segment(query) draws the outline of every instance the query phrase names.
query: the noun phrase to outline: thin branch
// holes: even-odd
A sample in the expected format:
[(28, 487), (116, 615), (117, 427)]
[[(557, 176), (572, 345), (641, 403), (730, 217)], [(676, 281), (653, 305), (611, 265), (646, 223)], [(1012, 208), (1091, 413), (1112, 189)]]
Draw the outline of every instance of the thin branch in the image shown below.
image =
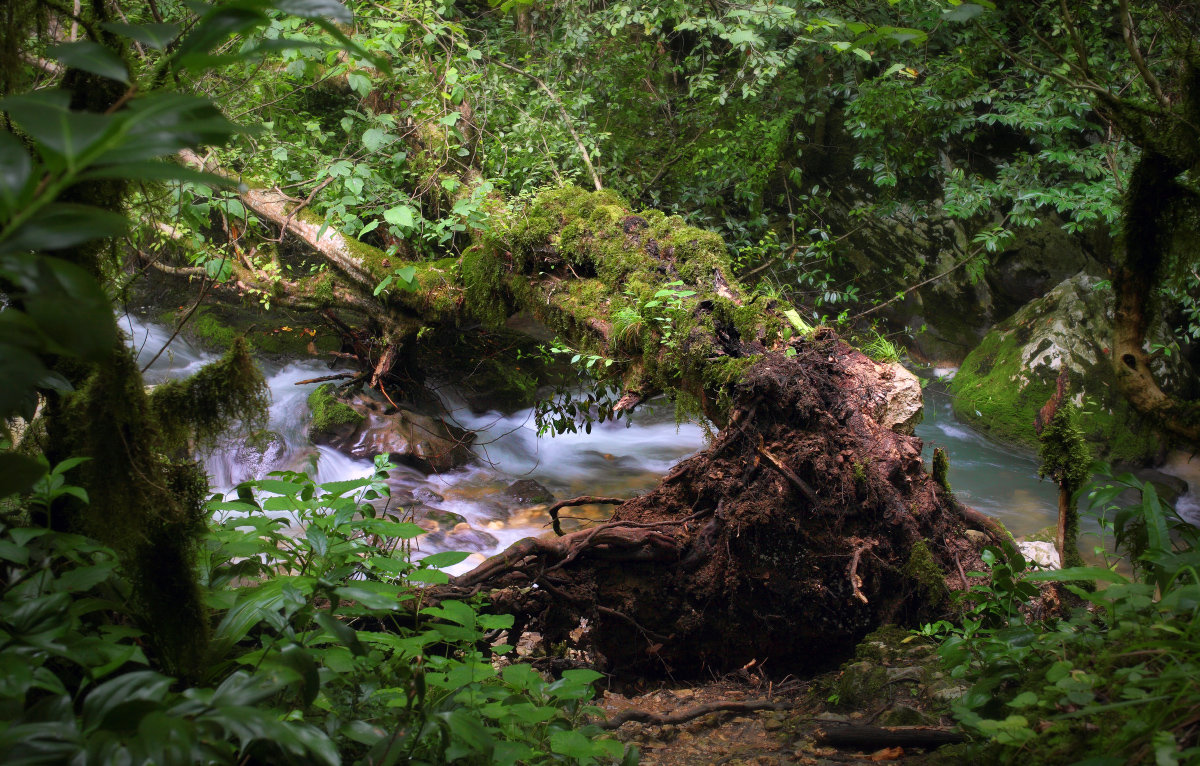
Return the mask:
[(589, 154), (573, 125), (572, 119), (557, 95), (549, 87), (544, 81), (529, 72), (497, 60), (493, 63), (531, 80), (545, 92), (558, 108), (566, 126), (581, 153), (584, 162), (591, 175), (596, 191), (602, 191), (601, 179), (592, 162)]
[(721, 701), (706, 703), (668, 714), (658, 714), (638, 709), (626, 709), (605, 720), (598, 723), (599, 727), (606, 730), (613, 730), (628, 722), (640, 722), (655, 725), (678, 725), (708, 714), (720, 712), (752, 712), (762, 710), (786, 710), (793, 707), (792, 703), (772, 700), (753, 700), (755, 701), (735, 702)]
[(560, 525), (559, 512), (562, 508), (584, 505), (620, 505), (628, 500), (624, 498), (593, 496), (580, 496), (572, 499), (558, 501), (548, 508), (548, 512), (552, 519), (552, 526), (557, 536), (564, 536)]
[(1119, 5), (1124, 39), (1134, 63), (1141, 77), (1152, 90), (1159, 105), (1165, 110), (1169, 110), (1170, 102), (1166, 97), (1158, 80), (1148, 67), (1138, 44), (1128, 0), (1120, 0)]

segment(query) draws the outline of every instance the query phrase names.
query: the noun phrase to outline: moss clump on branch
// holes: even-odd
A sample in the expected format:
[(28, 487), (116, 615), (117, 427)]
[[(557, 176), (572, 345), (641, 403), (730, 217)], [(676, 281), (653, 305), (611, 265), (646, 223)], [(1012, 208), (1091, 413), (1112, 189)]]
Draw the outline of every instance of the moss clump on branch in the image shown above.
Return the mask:
[[(693, 408), (703, 408), (710, 416), (728, 406), (728, 390), (753, 361), (743, 361), (748, 343), (752, 356), (767, 350), (781, 339), (781, 320), (768, 300), (742, 300), (740, 288), (728, 280), (732, 270), (724, 242), (717, 234), (688, 225), (681, 218), (656, 211), (633, 211), (623, 199), (611, 191), (592, 192), (567, 187), (545, 191), (525, 208), (498, 217), (495, 229), (462, 257), (462, 275), (467, 307), (484, 322), (496, 327), (516, 311), (528, 311), (581, 352), (596, 354), (620, 362), (605, 371), (640, 391), (662, 391)], [(679, 400), (684, 385), (688, 395)]]
[(362, 422), (365, 417), (348, 405), (338, 400), (334, 395), (335, 385), (331, 383), (325, 383), (311, 392), (307, 400), (312, 414), (309, 431), (310, 437), (320, 434), (324, 434), (341, 425), (356, 425)]
[(269, 402), (269, 394), (265, 381), (250, 355), (247, 342), (242, 337), (236, 337), (225, 355), (186, 379), (166, 382), (155, 388), (150, 400), (151, 409), (166, 443), (183, 448), (187, 446), (189, 439), (202, 446), (209, 446), (236, 422), (252, 428), (263, 425)]

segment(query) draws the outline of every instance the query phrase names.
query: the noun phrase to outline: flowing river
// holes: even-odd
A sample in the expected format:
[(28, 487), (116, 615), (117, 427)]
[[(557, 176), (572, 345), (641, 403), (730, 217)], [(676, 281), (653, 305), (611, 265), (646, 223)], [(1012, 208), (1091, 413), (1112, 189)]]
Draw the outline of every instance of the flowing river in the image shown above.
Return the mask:
[[(505, 490), (516, 481), (534, 479), (559, 499), (588, 494), (626, 497), (651, 489), (674, 463), (704, 447), (704, 429), (695, 423), (675, 424), (670, 405), (639, 409), (630, 425), (609, 423), (594, 426), (591, 433), (538, 437), (531, 409), (509, 415), (472, 412), (444, 388), (440, 396), (458, 424), (477, 433), (474, 450), (479, 460), (455, 471), (429, 475), (403, 466), (391, 471), (393, 506), (418, 511), (418, 515), (443, 519), (437, 531), (417, 541), (425, 554), (447, 549), (472, 551), (473, 556), (457, 568), (467, 568), (519, 538), (546, 531), (547, 521), (543, 505), (530, 508)], [(915, 434), (924, 440), (927, 462), (935, 445), (946, 449), (950, 459), (949, 482), (964, 503), (1000, 519), (1016, 536), (1031, 534), (1056, 523), (1057, 486), (1038, 479), (1035, 456), (999, 445), (955, 420), (946, 390), (936, 380), (925, 390), (925, 417)], [(265, 445), (227, 444), (204, 457), (214, 491), (229, 491), (239, 482), (282, 469), (301, 470), (315, 462), (319, 482), (357, 478), (371, 473), (372, 464), (308, 442), (306, 397), (317, 384), (293, 385), (298, 381), (330, 374), (328, 366), (314, 358), (264, 368), (272, 395), (268, 429), (277, 436)], [(149, 369), (145, 379), (151, 384), (188, 375), (215, 357), (177, 337)], [(155, 355), (170, 336), (168, 330), (130, 316), (121, 319), (143, 364)], [(1081, 550), (1090, 550), (1097, 541), (1098, 524), (1086, 517), (1081, 527)], [(610, 508), (586, 507), (564, 510), (564, 517), (603, 518)], [(1197, 501), (1193, 492), (1180, 499), (1180, 509)]]

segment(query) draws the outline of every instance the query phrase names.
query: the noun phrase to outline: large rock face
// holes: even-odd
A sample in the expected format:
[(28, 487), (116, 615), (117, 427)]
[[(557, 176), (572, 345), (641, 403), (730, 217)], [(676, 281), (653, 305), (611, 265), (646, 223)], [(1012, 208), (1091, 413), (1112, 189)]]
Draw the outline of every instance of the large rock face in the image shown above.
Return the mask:
[(1036, 228), (1021, 230), (1009, 246), (978, 261), (982, 274), (958, 265), (978, 248), (961, 222), (947, 217), (936, 204), (928, 207), (899, 206), (888, 215), (856, 215), (863, 203), (852, 195), (832, 206), (830, 216), (836, 230), (846, 230), (840, 278), (853, 279), (864, 295), (888, 296), (918, 283), (926, 283), (880, 313), (893, 327), (907, 327), (910, 351), (934, 361), (959, 362), (980, 342), (991, 326), (1082, 270), (1098, 272), (1109, 259), (1104, 238), (1067, 235), (1052, 216)]
[(355, 394), (346, 399), (335, 398), (331, 385), (316, 389), (308, 399), (314, 415), (308, 436), (316, 444), (326, 444), (355, 458), (369, 459), (381, 454), (389, 454), (394, 461), (411, 465), (426, 471), (441, 472), (463, 465), (474, 458), (470, 448), (475, 435), (439, 418), (405, 410), (396, 410), (362, 393)]
[[(1140, 464), (1156, 458), (1166, 445), (1159, 433), (1131, 408), (1117, 389), (1109, 357), (1113, 325), (1113, 293), (1106, 281), (1082, 273), (1060, 283), (1044, 297), (1031, 302), (994, 328), (964, 361), (951, 386), (956, 416), (1001, 440), (1029, 447), (1038, 446), (1033, 424), (1035, 413), (1048, 400), (1060, 371), (1066, 365), (1071, 399), (1083, 409), (1081, 424), (1097, 458)], [(1164, 388), (1186, 395), (1195, 385), (1195, 376), (1177, 351), (1158, 360), (1155, 372)], [(1152, 344), (1171, 342), (1165, 323), (1158, 321), (1150, 333)]]

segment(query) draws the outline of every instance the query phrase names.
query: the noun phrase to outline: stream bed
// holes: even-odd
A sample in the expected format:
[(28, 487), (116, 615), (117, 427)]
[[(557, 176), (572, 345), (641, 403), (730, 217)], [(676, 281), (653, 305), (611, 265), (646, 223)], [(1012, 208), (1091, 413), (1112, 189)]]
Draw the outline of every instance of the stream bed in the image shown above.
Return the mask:
[[(627, 497), (650, 490), (673, 464), (703, 448), (705, 428), (693, 423), (675, 424), (671, 405), (640, 407), (628, 427), (624, 422), (593, 425), (592, 432), (538, 437), (531, 409), (509, 414), (470, 411), (451, 388), (443, 387), (439, 393), (452, 419), (478, 434), (473, 448), (478, 459), (466, 467), (430, 476), (402, 465), (391, 471), (392, 509), (402, 505), (416, 516), (443, 519), (436, 531), (417, 540), (422, 554), (450, 549), (471, 551), (472, 556), (455, 569), (467, 569), (521, 537), (549, 531), (545, 505), (530, 505), (507, 491), (514, 482), (532, 479), (560, 500), (585, 494)], [(925, 417), (915, 432), (925, 443), (923, 455), (929, 465), (935, 445), (945, 448), (950, 458), (949, 480), (958, 497), (965, 503), (1001, 520), (1016, 536), (1029, 535), (1056, 523), (1057, 486), (1038, 479), (1035, 455), (1002, 446), (955, 420), (946, 389), (935, 379), (925, 390)], [(263, 367), (272, 396), (268, 429), (275, 436), (254, 446), (233, 440), (204, 457), (214, 491), (227, 492), (239, 483), (278, 470), (303, 470), (315, 464), (317, 482), (357, 478), (371, 473), (372, 464), (308, 442), (308, 395), (318, 384), (294, 385), (299, 381), (337, 372), (316, 358)], [(188, 375), (216, 357), (177, 337), (146, 373), (148, 385)], [(166, 329), (128, 316), (121, 319), (143, 364), (155, 355), (170, 336)], [(567, 530), (585, 519), (605, 518), (612, 508), (583, 506), (562, 511)], [(1081, 524), (1081, 551), (1089, 551), (1098, 541), (1098, 523), (1086, 517)], [(1181, 499), (1181, 506), (1196, 499), (1190, 493)]]

